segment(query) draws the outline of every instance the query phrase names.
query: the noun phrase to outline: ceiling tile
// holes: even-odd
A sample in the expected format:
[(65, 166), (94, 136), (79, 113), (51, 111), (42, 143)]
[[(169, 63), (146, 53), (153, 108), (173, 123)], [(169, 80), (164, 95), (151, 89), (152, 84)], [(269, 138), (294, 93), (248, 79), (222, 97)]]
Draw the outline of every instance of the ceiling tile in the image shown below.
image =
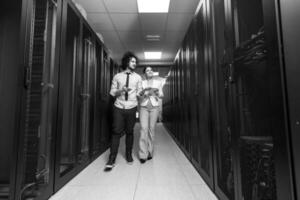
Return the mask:
[(139, 14), (140, 19), (143, 31), (161, 31), (165, 30), (166, 26), (167, 15), (169, 14), (163, 13), (154, 13), (156, 14), (148, 13), (141, 13), (143, 14)]
[(176, 54), (178, 50), (180, 47), (180, 45), (176, 45), (178, 46), (174, 45), (172, 46), (165, 46), (164, 51), (164, 53), (167, 53)]
[(184, 14), (180, 13), (172, 14), (170, 13), (168, 17), (167, 26), (167, 31), (186, 31), (189, 26), (193, 17), (193, 14)]
[(118, 35), (115, 31), (99, 31), (102, 35), (104, 39), (104, 43), (106, 44), (107, 43), (121, 43)]
[(120, 37), (120, 38), (123, 42), (130, 43), (140, 43), (142, 42), (141, 33), (142, 32), (134, 31), (118, 31), (118, 33)]
[(88, 13), (88, 19), (91, 23), (92, 21), (92, 25), (97, 31), (102, 30), (106, 30), (110, 31), (115, 30), (113, 25), (108, 15), (103, 13)]
[(136, 13), (138, 12), (137, 5), (137, 1), (135, 0), (103, 0), (108, 10), (108, 12), (113, 13)]
[(139, 52), (144, 52), (144, 50), (141, 44), (134, 43), (130, 43), (126, 45), (124, 46), (126, 46), (125, 49), (127, 51), (136, 52), (134, 53)]
[(169, 46), (181, 44), (183, 39), (185, 35), (185, 32), (183, 31), (168, 31), (166, 32), (165, 33), (165, 45), (171, 45)]
[(124, 53), (124, 49), (122, 45), (120, 43), (116, 44), (118, 43), (114, 43), (110, 44), (107, 44), (107, 48), (110, 49), (113, 54), (119, 54)]
[(102, 1), (103, 0), (76, 0), (74, 1), (82, 5), (86, 11), (87, 12), (100, 12), (105, 13), (106, 11), (105, 7)]
[(196, 10), (197, 6), (199, 2), (199, 0), (171, 0), (170, 2), (169, 13), (190, 13), (194, 14)]
[(165, 59), (173, 61), (175, 57), (175, 51), (167, 51), (169, 52), (164, 51), (162, 54), (162, 58)]
[(143, 46), (145, 51), (162, 51), (163, 49), (163, 45), (161, 43), (157, 43), (143, 42)]
[(111, 14), (111, 17), (114, 24), (116, 28), (116, 30), (121, 31), (139, 31), (140, 29), (140, 25), (138, 17), (138, 14)]
[(144, 54), (144, 52), (139, 51), (135, 51), (137, 52), (134, 52), (138, 58), (140, 63), (142, 61), (145, 59)]

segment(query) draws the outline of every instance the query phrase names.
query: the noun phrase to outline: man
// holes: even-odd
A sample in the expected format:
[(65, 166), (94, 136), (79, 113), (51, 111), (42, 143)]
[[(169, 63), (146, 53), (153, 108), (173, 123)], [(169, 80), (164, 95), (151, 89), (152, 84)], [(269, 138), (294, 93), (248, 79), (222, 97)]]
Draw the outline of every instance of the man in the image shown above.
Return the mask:
[(116, 98), (113, 108), (113, 115), (112, 138), (109, 159), (105, 167), (105, 171), (110, 171), (114, 167), (116, 158), (118, 151), (119, 143), (121, 134), (125, 131), (126, 137), (126, 152), (125, 156), (128, 163), (131, 164), (133, 163), (132, 152), (134, 136), (133, 135), (133, 131), (136, 120), (136, 114), (138, 102), (137, 99), (137, 95), (141, 92), (142, 88), (141, 83), (142, 79), (138, 74), (134, 72), (137, 64), (137, 58), (132, 52), (128, 52), (123, 55), (122, 61), (122, 67), (124, 71), (117, 74), (113, 77), (110, 94)]

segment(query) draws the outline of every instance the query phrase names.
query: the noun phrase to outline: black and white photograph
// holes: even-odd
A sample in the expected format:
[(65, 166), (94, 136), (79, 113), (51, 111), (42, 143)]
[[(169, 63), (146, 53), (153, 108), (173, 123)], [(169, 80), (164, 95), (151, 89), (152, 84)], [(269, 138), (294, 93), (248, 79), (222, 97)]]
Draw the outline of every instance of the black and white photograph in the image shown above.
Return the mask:
[(0, 7), (0, 200), (300, 200), (300, 130), (300, 0), (1, 0)]

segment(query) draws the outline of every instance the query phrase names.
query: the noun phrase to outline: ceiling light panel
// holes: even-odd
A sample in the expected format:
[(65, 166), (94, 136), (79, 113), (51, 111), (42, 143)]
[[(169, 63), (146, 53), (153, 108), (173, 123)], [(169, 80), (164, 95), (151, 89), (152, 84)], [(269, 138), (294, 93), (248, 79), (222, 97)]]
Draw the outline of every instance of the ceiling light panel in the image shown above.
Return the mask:
[(160, 38), (160, 35), (146, 35), (146, 39), (147, 38), (157, 39)]
[(157, 52), (151, 51), (153, 52), (144, 52), (145, 59), (150, 60), (157, 59), (161, 59), (162, 52)]
[(169, 12), (169, 8), (170, 0), (137, 0), (138, 8), (138, 12), (141, 13), (167, 13)]
[(149, 41), (160, 41), (160, 35), (146, 35), (146, 40)]

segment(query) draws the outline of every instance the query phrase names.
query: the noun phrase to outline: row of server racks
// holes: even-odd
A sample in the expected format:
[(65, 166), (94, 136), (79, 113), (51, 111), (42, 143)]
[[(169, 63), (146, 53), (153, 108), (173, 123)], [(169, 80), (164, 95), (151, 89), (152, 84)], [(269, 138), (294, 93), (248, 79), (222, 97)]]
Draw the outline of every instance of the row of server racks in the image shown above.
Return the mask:
[(109, 143), (110, 115), (111, 100), (109, 94), (111, 78), (119, 70), (117, 65), (111, 58), (108, 50), (80, 13), (73, 2), (68, 0), (11, 0), (1, 1), (0, 12), (0, 128), (0, 200), (47, 199), (106, 149)]
[(300, 33), (299, 16), (300, 1), (287, 0), (201, 0), (180, 48), (176, 56), (174, 65), (171, 69), (171, 74), (165, 86), (164, 113), (164, 123), (167, 128), (209, 186), (221, 200), (295, 200), (300, 198), (299, 155), (300, 115), (299, 102), (300, 80), (299, 37)]

